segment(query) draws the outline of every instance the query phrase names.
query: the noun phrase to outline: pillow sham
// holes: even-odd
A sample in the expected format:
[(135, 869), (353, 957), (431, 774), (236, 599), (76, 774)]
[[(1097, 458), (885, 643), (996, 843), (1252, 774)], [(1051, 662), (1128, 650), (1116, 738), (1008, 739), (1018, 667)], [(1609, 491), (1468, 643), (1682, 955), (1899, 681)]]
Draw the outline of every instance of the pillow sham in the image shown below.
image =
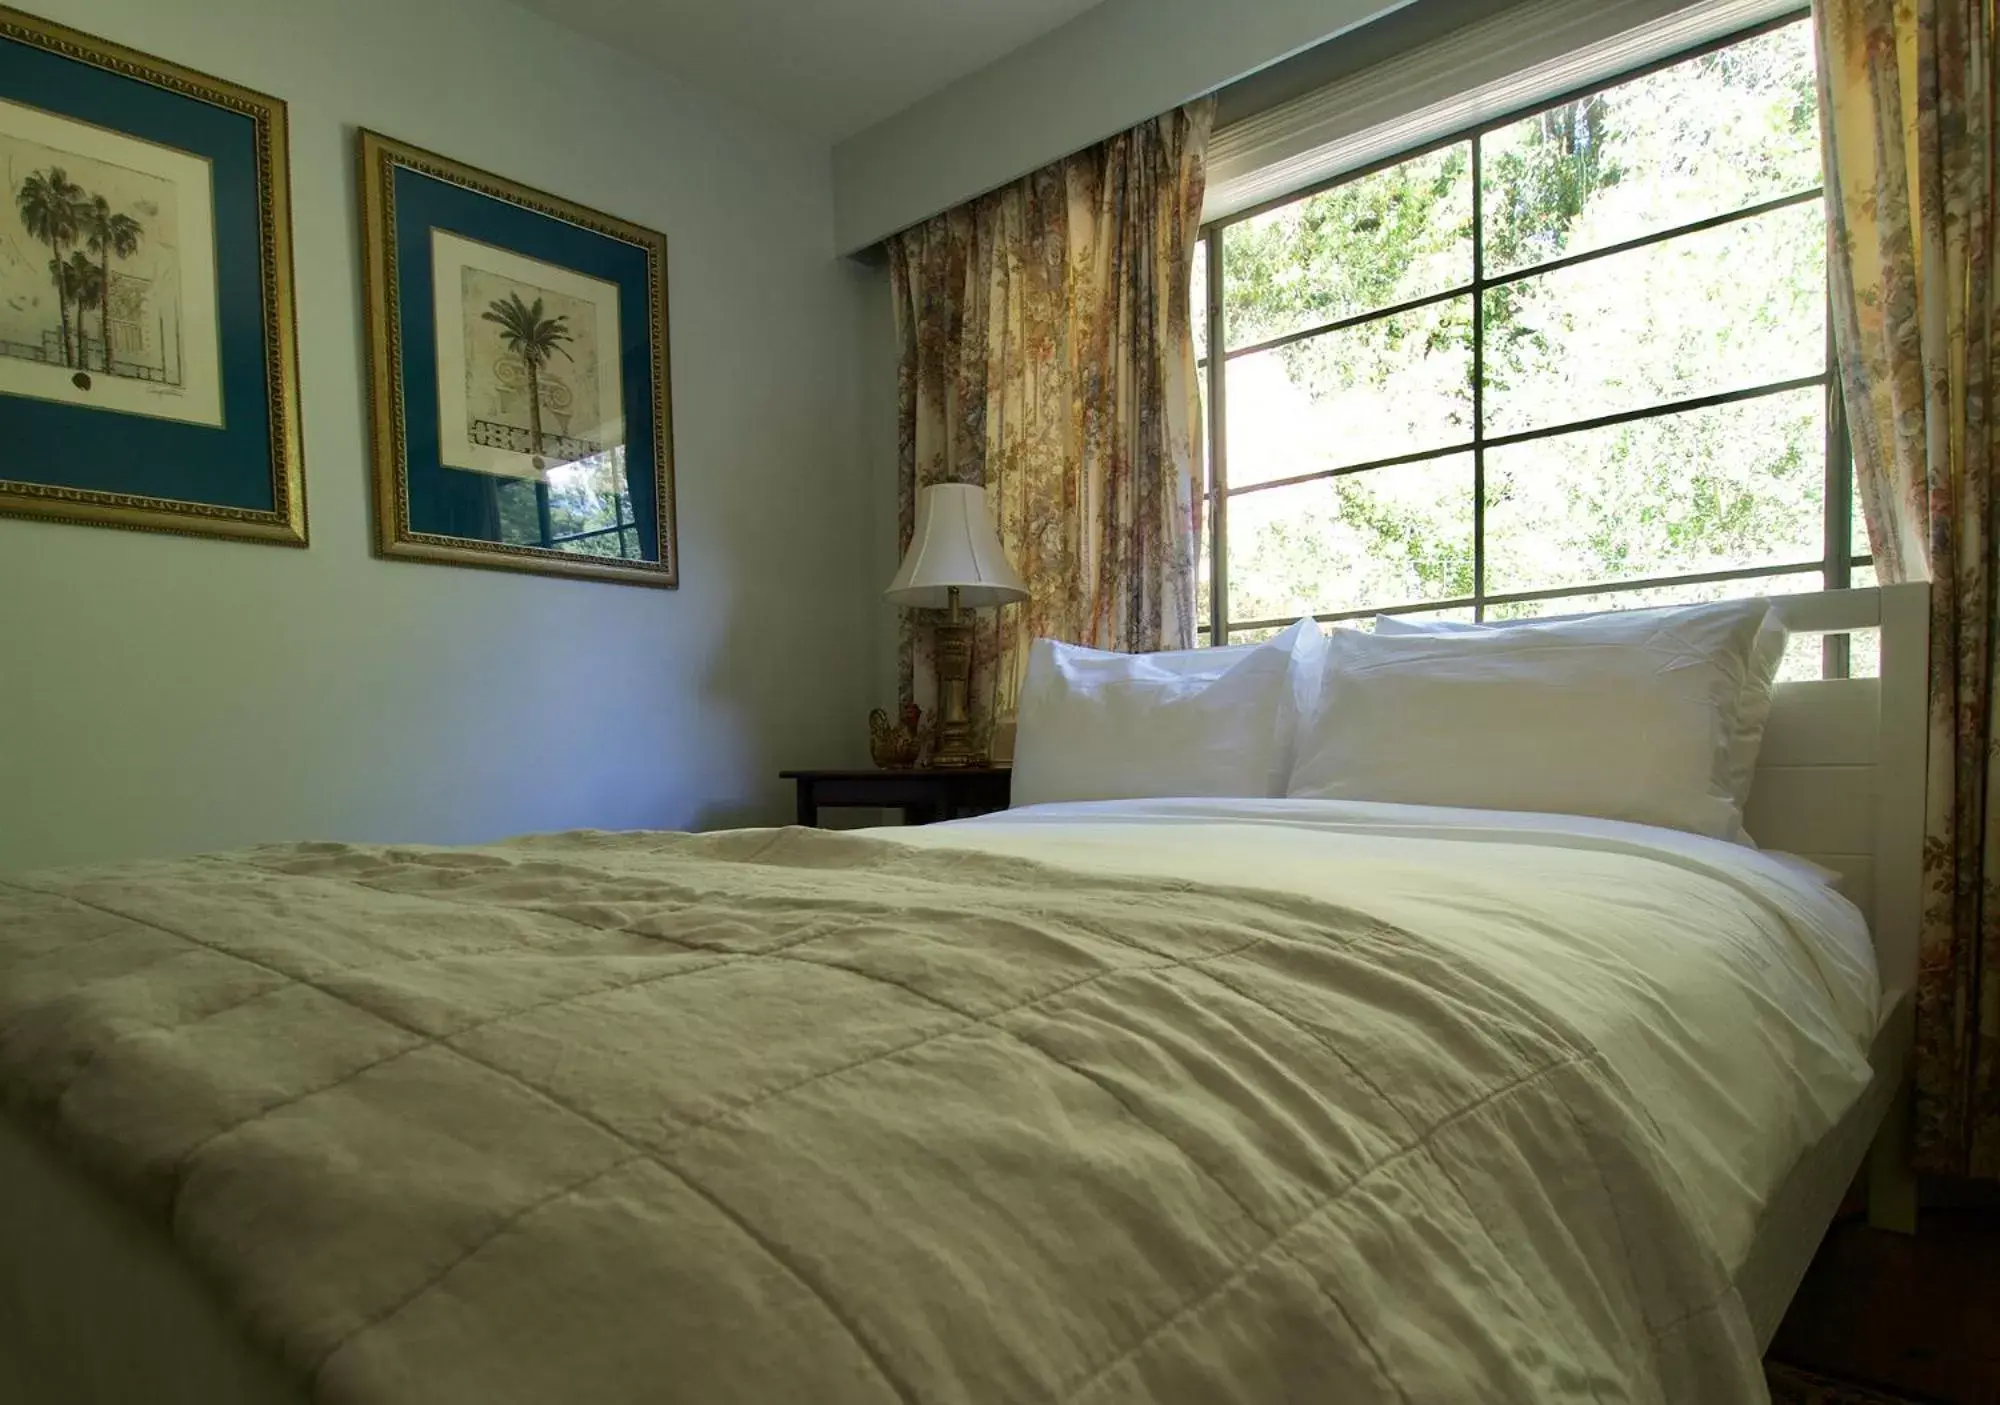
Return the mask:
[(1288, 795), (1575, 814), (1650, 824), (1720, 838), (1740, 836), (1741, 808), (1728, 781), (1745, 679), (1768, 605), (1763, 601), (1672, 610), (1606, 639), (1546, 625), (1370, 634), (1338, 629), (1327, 640), (1320, 705), (1301, 737)]
[(1017, 712), (1011, 803), (1018, 806), (1057, 801), (1209, 796), (1272, 797), (1284, 794), (1299, 721), (1311, 707), (1320, 672), (1323, 634), (1312, 620), (1302, 620), (1264, 643), (1133, 656), (1043, 640), (1032, 643)]
[[(1744, 614), (1758, 614), (1761, 623), (1745, 666), (1742, 687), (1732, 717), (1724, 781), (1739, 814), (1746, 808), (1763, 736), (1772, 708), (1774, 684), (1789, 641), (1789, 632), (1767, 600), (1759, 598), (1706, 605), (1660, 607), (1603, 613), (1560, 619), (1486, 622), (1410, 621), (1393, 616), (1378, 616), (1374, 624), (1377, 635), (1432, 634), (1529, 629), (1566, 639), (1628, 643), (1644, 639), (1678, 619), (1736, 621)], [(1751, 844), (1740, 824), (1730, 837)]]

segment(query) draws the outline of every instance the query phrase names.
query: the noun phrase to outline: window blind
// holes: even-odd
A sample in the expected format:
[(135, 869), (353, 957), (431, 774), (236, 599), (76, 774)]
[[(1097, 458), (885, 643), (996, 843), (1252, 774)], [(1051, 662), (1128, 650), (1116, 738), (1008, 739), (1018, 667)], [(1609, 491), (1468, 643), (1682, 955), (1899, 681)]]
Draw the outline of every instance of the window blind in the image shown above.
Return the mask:
[(1216, 131), (1210, 139), (1204, 221), (1226, 216), (1743, 28), (1801, 8), (1800, 0), (1590, 0), (1528, 0), (1499, 14)]

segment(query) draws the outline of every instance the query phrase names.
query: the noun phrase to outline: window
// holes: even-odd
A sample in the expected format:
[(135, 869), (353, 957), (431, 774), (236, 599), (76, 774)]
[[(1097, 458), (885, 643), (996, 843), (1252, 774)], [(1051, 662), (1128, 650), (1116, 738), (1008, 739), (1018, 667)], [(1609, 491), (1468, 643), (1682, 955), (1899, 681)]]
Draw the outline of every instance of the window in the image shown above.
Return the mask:
[[(1208, 421), (1201, 619), (1223, 640), (1254, 638), (1301, 615), (1358, 620), (1383, 612), (1494, 619), (1843, 587), (1869, 566), (1854, 514), (1849, 460), (1829, 372), (1818, 122), (1810, 22), (1792, 17), (1204, 228), (1195, 274), (1197, 341)], [(1845, 639), (1810, 654), (1810, 671), (1846, 672)]]

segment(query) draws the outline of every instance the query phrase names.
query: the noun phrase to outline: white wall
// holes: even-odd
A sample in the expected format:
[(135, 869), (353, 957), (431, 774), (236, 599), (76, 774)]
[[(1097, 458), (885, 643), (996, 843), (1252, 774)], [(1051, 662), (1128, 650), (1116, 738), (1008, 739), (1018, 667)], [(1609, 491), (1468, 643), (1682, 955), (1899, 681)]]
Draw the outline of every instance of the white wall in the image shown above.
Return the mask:
[(835, 147), (836, 199), (835, 244), (843, 251), (858, 250), (936, 213), (1410, 2), (1401, 0), (1105, 0), (1077, 18)]
[[(787, 817), (778, 767), (860, 762), (879, 644), (877, 478), (861, 472), (855, 326), (870, 274), (829, 254), (831, 195), (827, 155), (500, 0), (39, 0), (49, 17), (268, 92), (288, 101), (311, 547), (309, 551), (0, 520), (0, 868), (171, 853), (301, 836), (455, 842), (563, 826), (704, 826)], [(667, 232), (682, 586), (674, 592), (377, 560), (369, 554), (364, 362), (352, 145), (359, 123)]]

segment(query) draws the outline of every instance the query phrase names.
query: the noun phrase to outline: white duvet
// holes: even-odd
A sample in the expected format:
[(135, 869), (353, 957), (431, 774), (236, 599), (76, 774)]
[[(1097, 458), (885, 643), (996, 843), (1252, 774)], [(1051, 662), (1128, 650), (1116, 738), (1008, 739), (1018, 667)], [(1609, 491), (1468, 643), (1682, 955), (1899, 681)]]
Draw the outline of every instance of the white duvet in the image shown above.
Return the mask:
[(1872, 945), (1863, 917), (1810, 866), (1782, 855), (1651, 827), (1575, 817), (1309, 800), (1150, 800), (1040, 805), (944, 825), (870, 831), (912, 846), (1016, 855), (1087, 871), (1156, 875), (1293, 892), (1333, 902), (1462, 947), (1538, 995), (1595, 1043), (1653, 1118), (1683, 1177), (1691, 1207), (1725, 1264), (1738, 1268), (1749, 1251), (1759, 1215), (1782, 1178), (1860, 1096), (1871, 1075), (1865, 1052), (1876, 1029), (1881, 998)]

